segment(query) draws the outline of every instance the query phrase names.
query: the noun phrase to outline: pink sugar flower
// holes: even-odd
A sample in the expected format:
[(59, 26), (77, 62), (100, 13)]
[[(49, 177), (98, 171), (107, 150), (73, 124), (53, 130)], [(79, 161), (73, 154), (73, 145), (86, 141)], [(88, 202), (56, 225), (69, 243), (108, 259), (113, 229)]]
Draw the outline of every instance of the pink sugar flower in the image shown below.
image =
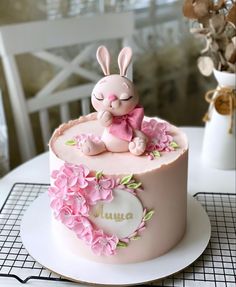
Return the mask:
[(63, 188), (67, 186), (67, 176), (63, 174), (60, 174), (58, 173), (57, 177), (54, 182), (55, 186), (59, 188)]
[(50, 186), (48, 190), (48, 194), (51, 199), (58, 198), (59, 198), (63, 197), (66, 192), (67, 191), (63, 188), (64, 189), (61, 189), (55, 186)]
[(170, 126), (167, 122), (159, 122), (156, 120), (152, 119), (148, 122), (144, 120), (142, 127), (142, 131), (147, 135), (149, 139), (147, 145), (146, 151), (151, 152), (156, 150), (161, 151), (170, 151), (170, 144), (173, 139), (173, 137), (169, 134)]
[(155, 157), (151, 154), (148, 154), (148, 158), (149, 160), (153, 160), (154, 158)]
[(97, 143), (101, 142), (101, 137), (99, 136), (97, 136), (93, 134), (81, 134), (77, 136), (76, 135), (75, 139), (77, 142), (77, 148), (80, 148), (81, 144), (82, 144), (86, 141), (85, 140), (89, 139), (93, 142)]
[(156, 137), (156, 136), (159, 132), (158, 124), (159, 125), (160, 123), (156, 120), (152, 119), (149, 121), (143, 121), (142, 126), (142, 130), (149, 138)]
[(73, 210), (68, 206), (64, 205), (59, 211), (59, 212), (56, 219), (58, 219), (59, 220), (69, 228), (71, 228), (72, 225), (73, 227), (73, 224), (75, 216), (73, 213)]
[(80, 188), (83, 188), (87, 186), (87, 181), (86, 179), (89, 174), (89, 170), (86, 166), (82, 165), (77, 165), (79, 166), (74, 166), (73, 170), (74, 174), (74, 176), (77, 176), (78, 178), (78, 182), (77, 182)]
[(112, 201), (113, 197), (112, 192), (113, 194), (113, 189), (115, 186), (116, 181), (112, 178), (102, 177), (99, 179), (97, 179), (95, 178), (89, 182), (88, 186), (85, 188), (86, 196), (86, 197), (91, 205), (95, 205), (97, 202), (101, 200), (109, 202)]
[(61, 166), (59, 170), (53, 170), (51, 174), (51, 177), (55, 179), (60, 175), (61, 175), (65, 174), (67, 177), (66, 169), (67, 171), (67, 165), (65, 164)]
[(78, 215), (80, 214), (84, 216), (88, 216), (89, 210), (89, 204), (88, 206), (87, 202), (82, 194), (77, 193), (67, 197), (67, 206), (68, 204), (71, 208), (73, 212), (73, 214)]
[(50, 204), (50, 206), (53, 210), (58, 211), (63, 207), (63, 200), (59, 198), (56, 198), (52, 200)]
[(170, 124), (166, 122), (158, 122), (156, 127), (156, 131), (160, 133), (165, 132), (169, 132)]
[(86, 179), (89, 174), (89, 170), (86, 166), (82, 165), (75, 165), (65, 164), (65, 169), (64, 173), (67, 175), (68, 181), (68, 187), (72, 188), (76, 186), (83, 188), (87, 186), (87, 184), (88, 184)]
[(53, 170), (51, 174), (51, 177), (54, 179), (56, 179), (58, 174), (60, 171), (58, 170)]
[(83, 240), (86, 244), (90, 245), (93, 239), (93, 227), (90, 221), (85, 217), (81, 217), (83, 216), (79, 217), (74, 221), (74, 223), (72, 229), (76, 234), (79, 239)]
[(54, 197), (59, 197), (64, 198), (66, 195), (68, 191), (68, 182), (67, 178), (64, 174), (60, 174), (58, 173), (57, 177), (54, 182), (55, 187), (53, 188), (55, 189), (51, 190), (49, 195), (53, 193), (51, 192), (54, 191)]
[(88, 184), (88, 180), (89, 170), (86, 166), (82, 165), (81, 165), (64, 164), (60, 169), (59, 171), (55, 170), (52, 173), (52, 178), (55, 179), (54, 183), (56, 187), (62, 190), (62, 189), (66, 189), (66, 191), (71, 192), (79, 191), (77, 190), (80, 188), (85, 188)]
[(157, 150), (160, 151), (171, 151), (170, 144), (173, 140), (173, 137), (170, 135), (166, 134), (162, 134), (159, 139), (157, 143)]
[(106, 234), (101, 230), (98, 230), (94, 232), (93, 239), (91, 247), (92, 251), (97, 255), (103, 255), (107, 256), (114, 255), (116, 252), (116, 250), (119, 239), (114, 235), (111, 236)]
[(63, 208), (64, 202), (61, 198), (55, 198), (51, 201), (50, 206), (53, 209), (55, 217), (57, 218), (60, 212), (61, 208)]
[(148, 152), (153, 151), (157, 149), (156, 144), (154, 141), (151, 141), (149, 140), (146, 147), (146, 151), (150, 151)]
[(159, 138), (164, 132), (164, 134), (168, 132), (169, 132), (169, 124), (166, 122), (159, 122), (156, 120), (152, 119), (148, 122), (149, 121), (143, 121), (142, 127), (142, 131), (150, 138)]

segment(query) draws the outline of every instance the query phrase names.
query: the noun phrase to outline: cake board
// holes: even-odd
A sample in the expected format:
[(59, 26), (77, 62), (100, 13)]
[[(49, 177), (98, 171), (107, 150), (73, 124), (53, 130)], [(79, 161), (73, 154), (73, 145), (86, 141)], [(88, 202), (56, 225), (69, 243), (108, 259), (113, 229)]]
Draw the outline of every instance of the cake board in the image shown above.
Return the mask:
[(54, 241), (51, 228), (51, 211), (49, 207), (49, 200), (47, 194), (43, 194), (33, 202), (26, 212), (22, 220), (21, 227), (21, 237), (25, 247), (33, 258), (46, 268), (53, 271), (58, 274), (73, 281), (93, 284), (112, 285), (128, 285), (144, 283), (155, 280), (161, 279), (170, 275), (178, 272), (188, 266), (198, 258), (205, 249), (209, 241), (211, 232), (210, 222), (208, 216), (205, 211), (199, 203), (189, 195), (188, 198), (188, 212), (187, 229), (184, 237), (179, 244), (164, 255), (155, 259), (139, 263), (125, 264), (105, 264), (93, 262), (81, 257), (76, 256), (72, 253), (63, 251)]

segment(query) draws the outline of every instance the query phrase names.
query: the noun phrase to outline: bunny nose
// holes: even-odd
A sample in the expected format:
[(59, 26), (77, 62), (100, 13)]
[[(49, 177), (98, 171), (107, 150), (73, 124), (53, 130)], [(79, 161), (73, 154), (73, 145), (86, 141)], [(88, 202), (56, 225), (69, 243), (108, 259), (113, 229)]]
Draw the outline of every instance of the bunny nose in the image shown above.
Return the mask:
[(112, 94), (108, 96), (108, 100), (111, 102), (115, 101), (116, 99), (117, 101), (117, 96), (114, 94)]

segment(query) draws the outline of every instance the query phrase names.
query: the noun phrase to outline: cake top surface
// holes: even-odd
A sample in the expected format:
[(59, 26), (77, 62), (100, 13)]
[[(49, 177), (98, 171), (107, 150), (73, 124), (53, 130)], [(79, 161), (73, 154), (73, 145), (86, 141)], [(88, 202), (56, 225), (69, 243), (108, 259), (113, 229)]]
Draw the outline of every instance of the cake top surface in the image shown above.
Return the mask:
[[(164, 123), (168, 131), (166, 134), (170, 137), (171, 144), (173, 148), (169, 149), (164, 146), (162, 147), (159, 146), (159, 151), (150, 143), (148, 151), (140, 156), (134, 155), (128, 151), (126, 152), (114, 152), (106, 151), (97, 155), (89, 156), (84, 154), (79, 147), (79, 143), (81, 140), (81, 135), (90, 134), (96, 139), (101, 137), (104, 129), (97, 120), (97, 113), (93, 113), (62, 125), (54, 132), (49, 145), (54, 156), (59, 159), (68, 163), (79, 165), (82, 164), (88, 167), (90, 170), (101, 171), (105, 174), (115, 175), (118, 174), (125, 174), (129, 173), (134, 174), (142, 173), (156, 169), (172, 163), (184, 153), (185, 153), (188, 148), (188, 144), (186, 136), (180, 129), (162, 120), (155, 118), (155, 122), (158, 124)], [(144, 122), (149, 129), (152, 125), (153, 127), (154, 119), (145, 117)]]

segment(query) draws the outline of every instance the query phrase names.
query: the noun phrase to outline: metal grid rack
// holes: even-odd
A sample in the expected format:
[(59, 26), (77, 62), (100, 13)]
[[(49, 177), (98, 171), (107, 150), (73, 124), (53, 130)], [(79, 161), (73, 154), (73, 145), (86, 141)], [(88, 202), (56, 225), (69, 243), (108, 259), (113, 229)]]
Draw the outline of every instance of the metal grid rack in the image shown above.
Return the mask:
[[(153, 282), (146, 285), (151, 286), (198, 286), (231, 287), (235, 286), (236, 280), (235, 278), (236, 274), (235, 268), (236, 262), (236, 240), (235, 229), (236, 207), (236, 194), (231, 194), (198, 193), (194, 196), (204, 207), (208, 214), (211, 222), (212, 232), (210, 241), (207, 248), (201, 256), (192, 265), (181, 272), (171, 276), (161, 281)], [(68, 281), (44, 268), (33, 259), (24, 248), (20, 236), (20, 224), (22, 216), (32, 202), (41, 194), (47, 191), (48, 185), (40, 184), (16, 183), (12, 188), (0, 211), (0, 277), (12, 277), (22, 283), (26, 283), (31, 280)]]

